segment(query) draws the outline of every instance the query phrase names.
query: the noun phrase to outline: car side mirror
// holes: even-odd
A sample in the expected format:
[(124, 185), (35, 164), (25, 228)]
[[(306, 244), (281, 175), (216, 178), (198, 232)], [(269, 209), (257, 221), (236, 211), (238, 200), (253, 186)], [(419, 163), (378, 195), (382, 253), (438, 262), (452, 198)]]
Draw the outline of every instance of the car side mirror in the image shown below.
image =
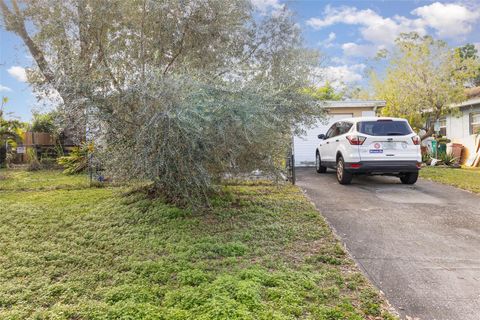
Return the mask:
[(319, 134), (318, 137), (318, 139), (324, 140), (326, 138), (325, 134)]

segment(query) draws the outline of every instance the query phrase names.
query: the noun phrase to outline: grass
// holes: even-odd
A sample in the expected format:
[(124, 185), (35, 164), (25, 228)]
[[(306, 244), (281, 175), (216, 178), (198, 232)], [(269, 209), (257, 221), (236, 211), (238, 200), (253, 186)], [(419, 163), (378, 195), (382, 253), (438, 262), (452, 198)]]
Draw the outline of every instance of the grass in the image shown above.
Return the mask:
[(126, 187), (88, 188), (86, 176), (66, 177), (57, 172), (2, 172), (0, 176), (0, 319), (330, 319), (395, 319), (385, 310), (385, 302), (359, 271), (332, 233), (324, 220), (295, 186), (275, 186), (266, 182), (248, 183), (226, 186), (221, 195), (212, 199), (213, 210), (199, 213), (170, 206), (139, 192), (128, 194)]
[(480, 193), (480, 168), (462, 168), (456, 169), (444, 167), (424, 167), (420, 172), (420, 177), (430, 180), (450, 185), (466, 190), (476, 193)]

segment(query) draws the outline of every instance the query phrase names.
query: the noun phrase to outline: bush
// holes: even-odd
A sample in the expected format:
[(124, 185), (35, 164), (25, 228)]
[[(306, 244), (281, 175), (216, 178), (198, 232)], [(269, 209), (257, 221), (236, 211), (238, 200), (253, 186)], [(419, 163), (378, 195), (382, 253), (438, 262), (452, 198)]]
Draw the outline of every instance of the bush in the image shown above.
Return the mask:
[(66, 156), (60, 157), (56, 160), (58, 164), (64, 167), (64, 174), (76, 174), (85, 171), (88, 165), (88, 159), (89, 145), (83, 144), (79, 147), (74, 147), (70, 154)]
[(33, 148), (29, 148), (27, 149), (28, 165), (27, 170), (30, 171), (36, 171), (41, 169), (42, 168), (40, 163), (38, 159), (36, 150)]
[(105, 100), (102, 104), (112, 110), (137, 105), (143, 100), (142, 108), (136, 109), (135, 117), (128, 120), (116, 118), (130, 114), (128, 110), (121, 111), (108, 118), (105, 132), (108, 145), (102, 151), (102, 158), (108, 171), (108, 175), (118, 179), (145, 179), (153, 181), (157, 190), (161, 191), (168, 201), (182, 205), (203, 205), (208, 202), (211, 194), (216, 191), (216, 186), (227, 173), (235, 175), (258, 169), (273, 176), (279, 176), (284, 169), (283, 161), (291, 139), (292, 129), (299, 131), (298, 123), (315, 121), (322, 113), (322, 108), (315, 105), (310, 96), (303, 94), (296, 90), (287, 89), (280, 94), (267, 84), (247, 86), (239, 90), (227, 85), (210, 85), (199, 83), (183, 78), (174, 78), (166, 80), (159, 79), (145, 86), (153, 89), (147, 93), (139, 88), (117, 98)]
[(438, 154), (438, 158), (440, 159), (442, 163), (446, 165), (451, 166), (457, 163), (458, 161), (458, 159), (451, 153), (450, 153), (443, 152)]

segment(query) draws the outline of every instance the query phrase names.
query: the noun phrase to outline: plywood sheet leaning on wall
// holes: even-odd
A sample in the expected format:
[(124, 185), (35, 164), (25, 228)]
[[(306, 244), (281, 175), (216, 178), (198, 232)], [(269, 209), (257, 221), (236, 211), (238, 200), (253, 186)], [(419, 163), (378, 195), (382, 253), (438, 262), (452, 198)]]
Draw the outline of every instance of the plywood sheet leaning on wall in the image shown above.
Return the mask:
[(469, 166), (476, 167), (480, 166), (480, 135), (477, 135), (475, 138), (474, 146), (470, 153), (466, 162), (465, 161), (465, 165)]

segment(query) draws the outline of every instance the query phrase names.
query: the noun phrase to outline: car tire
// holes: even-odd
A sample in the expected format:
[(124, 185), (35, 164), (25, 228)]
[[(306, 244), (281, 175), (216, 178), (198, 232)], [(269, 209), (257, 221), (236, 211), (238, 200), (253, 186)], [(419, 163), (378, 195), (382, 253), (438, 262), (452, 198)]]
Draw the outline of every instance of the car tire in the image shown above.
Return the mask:
[(411, 172), (409, 173), (404, 173), (400, 175), (400, 179), (403, 184), (415, 184), (418, 178), (419, 173), (417, 172)]
[(336, 174), (338, 182), (343, 185), (347, 185), (351, 183), (353, 176), (353, 174), (345, 170), (345, 164), (344, 160), (342, 156), (339, 156), (337, 160), (336, 170)]
[(321, 163), (321, 159), (319, 154), (317, 151), (316, 156), (316, 169), (317, 173), (325, 173), (327, 171), (327, 167), (322, 166)]

